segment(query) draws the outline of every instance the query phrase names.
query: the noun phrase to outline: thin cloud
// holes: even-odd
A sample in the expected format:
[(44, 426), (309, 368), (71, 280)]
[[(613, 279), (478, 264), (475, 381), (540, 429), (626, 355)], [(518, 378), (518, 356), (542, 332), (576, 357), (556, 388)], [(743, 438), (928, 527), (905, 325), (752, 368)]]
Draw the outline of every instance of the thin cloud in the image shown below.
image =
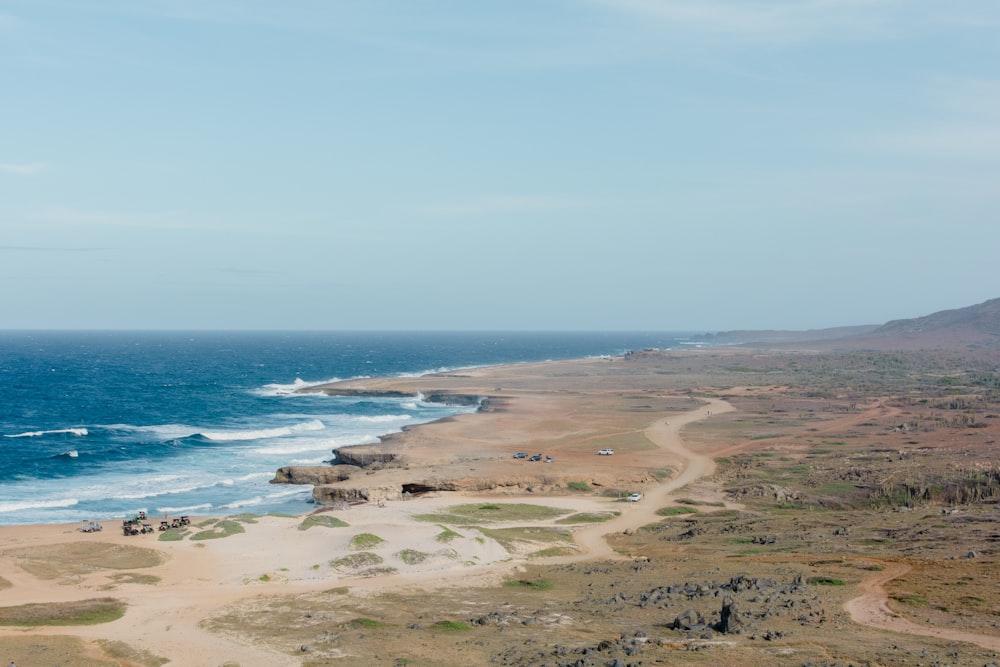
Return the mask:
[(48, 247), (44, 246), (0, 246), (0, 251), (5, 252), (52, 252), (56, 253), (67, 252), (96, 252), (112, 250), (114, 248), (106, 247), (58, 247), (52, 246)]
[(940, 77), (928, 84), (924, 94), (924, 113), (935, 119), (905, 125), (891, 129), (878, 136), (865, 139), (863, 143), (895, 152), (937, 158), (981, 161), (1000, 159), (1000, 81), (993, 80)]
[(499, 213), (516, 213), (565, 210), (586, 206), (587, 202), (573, 198), (553, 196), (507, 195), (489, 195), (464, 201), (433, 205), (420, 208), (418, 212), (426, 214), (446, 216), (473, 215), (485, 215)]
[(29, 176), (36, 175), (47, 169), (45, 163), (25, 163), (21, 164), (15, 163), (0, 163), (0, 172)]
[(927, 0), (700, 0), (694, 3), (687, 0), (590, 0), (595, 4), (618, 13), (649, 21), (660, 27), (672, 28), (679, 34), (690, 34), (698, 37), (713, 36), (750, 42), (784, 44), (816, 40), (864, 40), (894, 38), (914, 30), (939, 30), (948, 27), (967, 28), (996, 26), (1000, 18), (996, 4), (982, 0), (961, 0), (949, 3), (940, 3)]

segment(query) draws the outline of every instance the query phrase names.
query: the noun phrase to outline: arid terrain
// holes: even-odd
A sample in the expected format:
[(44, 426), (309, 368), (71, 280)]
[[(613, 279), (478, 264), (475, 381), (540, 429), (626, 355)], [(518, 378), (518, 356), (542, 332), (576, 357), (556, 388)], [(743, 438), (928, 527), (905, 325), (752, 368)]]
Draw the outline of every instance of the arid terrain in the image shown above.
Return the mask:
[[(19, 665), (589, 665), (1000, 665), (1000, 469), (994, 447), (1000, 428), (1000, 357), (992, 348), (958, 351), (784, 351), (723, 348), (674, 352), (642, 351), (621, 357), (477, 369), (422, 377), (356, 381), (325, 388), (337, 392), (399, 391), (437, 397), (484, 396), (483, 411), (416, 428), (354, 453), (372, 464), (283, 471), (278, 480), (318, 482), (316, 497), (332, 504), (307, 517), (237, 517), (225, 522), (206, 519), (171, 537), (79, 533), (74, 526), (0, 528), (0, 644)], [(80, 600), (94, 600), (107, 617), (59, 626), (55, 619)], [(512, 458), (519, 451), (553, 457), (551, 463)]]

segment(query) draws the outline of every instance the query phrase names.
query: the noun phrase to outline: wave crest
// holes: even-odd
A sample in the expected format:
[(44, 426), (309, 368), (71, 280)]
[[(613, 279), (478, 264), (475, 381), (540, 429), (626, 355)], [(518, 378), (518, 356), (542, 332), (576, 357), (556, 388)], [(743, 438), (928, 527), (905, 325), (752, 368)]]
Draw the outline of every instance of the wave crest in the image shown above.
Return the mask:
[(257, 440), (287, 436), (305, 432), (323, 430), (327, 427), (321, 420), (315, 419), (302, 423), (288, 426), (265, 429), (238, 431), (205, 431), (195, 434), (207, 440), (222, 442), (249, 440)]
[(26, 432), (18, 434), (5, 435), (4, 437), (11, 438), (38, 437), (53, 434), (70, 434), (81, 437), (88, 435), (88, 429), (80, 427), (78, 428), (72, 428)]

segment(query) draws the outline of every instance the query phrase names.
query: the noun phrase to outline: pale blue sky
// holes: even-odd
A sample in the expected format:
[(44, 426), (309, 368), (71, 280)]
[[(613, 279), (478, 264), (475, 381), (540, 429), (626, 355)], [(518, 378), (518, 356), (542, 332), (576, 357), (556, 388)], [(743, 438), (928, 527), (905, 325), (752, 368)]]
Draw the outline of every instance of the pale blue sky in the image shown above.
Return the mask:
[(422, 1), (0, 0), (0, 328), (717, 330), (739, 328), (808, 328), (882, 322), (1000, 298), (1000, 3), (995, 0), (618, 0)]

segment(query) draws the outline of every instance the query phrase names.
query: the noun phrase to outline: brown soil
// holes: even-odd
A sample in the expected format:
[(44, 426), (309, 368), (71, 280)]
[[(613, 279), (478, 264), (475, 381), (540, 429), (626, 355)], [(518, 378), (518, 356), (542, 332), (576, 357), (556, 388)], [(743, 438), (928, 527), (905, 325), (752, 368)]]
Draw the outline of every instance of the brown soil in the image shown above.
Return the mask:
[[(233, 592), (207, 604), (194, 586), (183, 588), (207, 631), (220, 641), (217, 653), (188, 655), (185, 664), (219, 665), (234, 657), (237, 643), (277, 664), (320, 665), (814, 665), (1000, 665), (999, 475), (994, 452), (1000, 406), (993, 353), (913, 352), (790, 353), (729, 350), (632, 354), (624, 358), (490, 368), (428, 377), (346, 383), (337, 390), (398, 391), (489, 396), (488, 411), (410, 430), (380, 448), (398, 455), (395, 464), (358, 470), (340, 486), (377, 490), (387, 497), (404, 484), (467, 489), (451, 494), (439, 490), (387, 508), (427, 506), (444, 513), (449, 503), (542, 503), (578, 512), (619, 513), (613, 519), (575, 527), (551, 519), (503, 525), (518, 547), (505, 563), (408, 575), (403, 565), (357, 578), (340, 573), (303, 587), (273, 565), (266, 598)], [(0, 602), (32, 587), (54, 596), (23, 569), (0, 570), (12, 586), (0, 592)], [(466, 540), (494, 544), (489, 530), (456, 522), (447, 526)], [(572, 529), (575, 550), (552, 549), (551, 528)], [(99, 644), (85, 643), (85, 651), (109, 664), (153, 664), (115, 660)], [(514, 451), (550, 454), (553, 465), (511, 459)], [(72, 580), (108, 574), (61, 572), (64, 589)], [(633, 490), (645, 494), (638, 504), (618, 499)], [(0, 560), (24, 559), (24, 553), (8, 549)], [(148, 572), (173, 585), (160, 566)], [(604, 446), (617, 450), (613, 457), (595, 455)], [(37, 647), (48, 640), (45, 632), (32, 635)], [(149, 593), (137, 593), (131, 604), (142, 605)], [(18, 635), (0, 630), (0, 641)], [(116, 639), (110, 626), (102, 637)]]

